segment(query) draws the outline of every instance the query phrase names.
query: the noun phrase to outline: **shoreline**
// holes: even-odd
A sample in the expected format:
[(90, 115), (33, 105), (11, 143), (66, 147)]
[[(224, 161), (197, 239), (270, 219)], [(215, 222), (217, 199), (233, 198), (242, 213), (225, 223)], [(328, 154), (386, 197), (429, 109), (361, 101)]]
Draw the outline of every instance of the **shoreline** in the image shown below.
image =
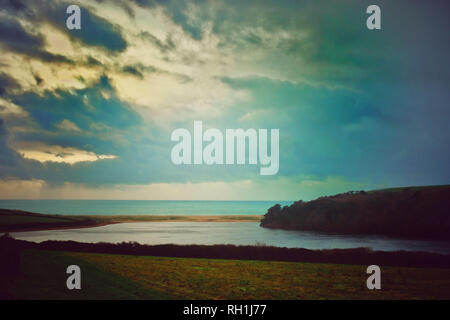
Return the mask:
[[(259, 223), (264, 215), (200, 215), (196, 216), (190, 215), (52, 215), (35, 213), (13, 210), (0, 209), (0, 218), (4, 218), (7, 222), (3, 224), (0, 219), (0, 233), (19, 232), (54, 230), (75, 229), (99, 227), (113, 224), (124, 223), (147, 222), (252, 222)], [(12, 220), (18, 217), (28, 219), (33, 219), (33, 221), (23, 221), (14, 223)], [(56, 221), (45, 221), (49, 219), (58, 220)], [(1, 214), (2, 212), (7, 214)]]
[(84, 224), (69, 226), (46, 226), (38, 227), (40, 226), (30, 227), (23, 227), (21, 228), (8, 230), (0, 229), (0, 233), (18, 233), (23, 232), (42, 231), (59, 230), (74, 229), (78, 229), (91, 228), (104, 226), (112, 224), (116, 224), (119, 222), (112, 222), (108, 223), (102, 223), (92, 224), (88, 225)]
[(141, 222), (260, 222), (263, 216), (264, 215), (104, 215), (82, 215), (78, 216), (72, 216), (87, 219), (93, 219), (97, 221), (112, 222), (118, 223)]

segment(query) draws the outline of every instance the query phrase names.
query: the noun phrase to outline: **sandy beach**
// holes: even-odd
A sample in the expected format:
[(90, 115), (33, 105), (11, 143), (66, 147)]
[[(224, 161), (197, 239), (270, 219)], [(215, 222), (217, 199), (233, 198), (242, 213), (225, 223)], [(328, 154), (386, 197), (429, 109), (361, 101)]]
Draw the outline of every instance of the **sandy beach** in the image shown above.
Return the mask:
[(112, 223), (140, 222), (169, 222), (173, 221), (182, 222), (258, 222), (262, 219), (263, 215), (214, 215), (196, 216), (188, 215), (184, 216), (174, 215), (126, 215), (104, 216), (96, 215), (94, 216), (73, 216), (76, 217), (89, 218), (94, 220), (107, 222)]
[(262, 219), (263, 215), (206, 215), (202, 216), (182, 215), (73, 215), (69, 216), (65, 215), (48, 215), (15, 210), (0, 209), (0, 232), (19, 232), (26, 231), (49, 230), (85, 228), (89, 228), (103, 226), (111, 224), (137, 222), (232, 222), (253, 222), (257, 223)]

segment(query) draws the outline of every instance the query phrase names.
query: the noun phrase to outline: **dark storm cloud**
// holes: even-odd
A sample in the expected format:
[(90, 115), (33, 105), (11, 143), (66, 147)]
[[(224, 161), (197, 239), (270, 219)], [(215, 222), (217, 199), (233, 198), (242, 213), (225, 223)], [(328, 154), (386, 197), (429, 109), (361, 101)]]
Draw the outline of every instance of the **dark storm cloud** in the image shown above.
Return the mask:
[(33, 76), (35, 80), (37, 85), (41, 85), (44, 81), (37, 73), (33, 73)]
[(28, 32), (23, 28), (21, 24), (12, 18), (2, 15), (0, 19), (0, 46), (7, 50), (15, 52), (19, 54), (36, 58), (47, 62), (64, 63), (70, 63), (71, 61), (67, 58), (61, 55), (52, 54), (48, 52), (43, 48), (44, 44), (44, 39), (42, 35), (35, 35)]
[(1, 7), (2, 11), (8, 14), (12, 17), (13, 16), (17, 18), (24, 18), (32, 20), (34, 19), (35, 14), (32, 8), (29, 7), (30, 4), (33, 4), (33, 2), (24, 0), (3, 0), (1, 4)]
[(157, 47), (160, 51), (160, 52), (164, 54), (175, 50), (176, 48), (176, 44), (169, 34), (169, 36), (168, 37), (166, 41), (162, 41), (156, 37), (152, 34), (146, 31), (139, 33), (139, 37), (146, 40), (150, 42)]
[[(72, 37), (77, 38), (86, 45), (97, 46), (102, 47), (110, 51), (117, 52), (122, 52), (126, 47), (126, 43), (117, 27), (106, 20), (87, 11), (82, 9), (82, 26), (81, 30), (72, 30), (68, 32)], [(66, 26), (64, 25), (63, 29), (67, 30)]]
[(43, 38), (40, 36), (36, 36), (29, 33), (20, 25), (21, 24), (14, 19), (4, 16), (0, 20), (0, 40), (2, 44), (10, 49), (19, 53), (27, 51), (30, 52), (34, 52), (40, 49), (43, 45)]
[(0, 178), (14, 177), (19, 178), (27, 178), (29, 177), (26, 170), (24, 170), (23, 165), (23, 160), (18, 153), (10, 148), (8, 144), (8, 134), (6, 126), (4, 120), (0, 118)]
[[(126, 47), (126, 43), (120, 32), (119, 27), (81, 6), (81, 30), (69, 30), (66, 25), (66, 21), (68, 17), (66, 10), (71, 3), (58, 3), (56, 4), (52, 1), (45, 0), (37, 2), (28, 2), (26, 3), (15, 0), (7, 0), (4, 10), (9, 14), (8, 18), (4, 18), (0, 25), (2, 29), (6, 28), (0, 35), (5, 41), (9, 43), (9, 48), (17, 52), (21, 50), (24, 54), (28, 53), (47, 61), (52, 61), (52, 55), (35, 49), (40, 49), (43, 44), (43, 37), (28, 34), (14, 18), (23, 17), (35, 24), (40, 24), (46, 22), (51, 24), (59, 29), (73, 39), (78, 41), (86, 45), (100, 47), (112, 52), (122, 52)], [(60, 60), (65, 60), (62, 56), (55, 57)], [(24, 50), (27, 46), (31, 47), (27, 50)], [(18, 39), (13, 39), (15, 35)]]
[(129, 65), (122, 67), (122, 72), (133, 75), (141, 79), (145, 78), (141, 70), (140, 66), (136, 66)]
[[(127, 147), (123, 145), (123, 141), (114, 137), (126, 135), (126, 141), (134, 141), (136, 135), (142, 122), (140, 116), (133, 111), (127, 103), (120, 101), (106, 76), (88, 88), (71, 91), (57, 90), (53, 92), (46, 91), (42, 96), (31, 92), (25, 93), (11, 97), (12, 102), (20, 105), (27, 113), (27, 123), (33, 130), (15, 132), (12, 140), (15, 148), (23, 143), (32, 147), (41, 145), (67, 147), (93, 152), (97, 154), (113, 154), (120, 158), (115, 160), (105, 160), (99, 165), (92, 163), (79, 163), (74, 165), (48, 162), (44, 164), (37, 161), (24, 158), (8, 145), (9, 134), (4, 121), (0, 118), (0, 178), (11, 177), (25, 179), (42, 179), (51, 184), (59, 183), (65, 181), (81, 182), (90, 184), (117, 183), (123, 180), (132, 182), (149, 178), (133, 171), (136, 165), (126, 166), (135, 161), (134, 155), (139, 152), (141, 145), (137, 143)], [(76, 134), (60, 126), (63, 120), (70, 121), (82, 130)], [(8, 122), (8, 125), (21, 126), (16, 122)], [(107, 98), (100, 92), (108, 92)], [(110, 165), (105, 162), (115, 162)]]
[(184, 74), (177, 73), (168, 71), (167, 70), (159, 69), (153, 66), (145, 65), (138, 63), (139, 64), (127, 65), (121, 68), (120, 71), (126, 74), (132, 75), (140, 79), (144, 78), (146, 74), (162, 74), (167, 75), (173, 77), (183, 84), (187, 82), (192, 81), (192, 78)]
[[(115, 128), (122, 129), (141, 123), (141, 118), (134, 112), (130, 108), (127, 104), (121, 101), (116, 97), (108, 78), (104, 75), (99, 81), (90, 87), (69, 92), (59, 89), (54, 92), (46, 92), (42, 95), (31, 92), (12, 98), (13, 102), (20, 106), (29, 113), (32, 118), (38, 123), (40, 127), (46, 130), (54, 130), (57, 124), (66, 119), (74, 123), (83, 130), (89, 130), (91, 124), (99, 122)], [(111, 93), (110, 99), (105, 99), (101, 93), (102, 90)]]
[(88, 66), (103, 66), (101, 62), (98, 60), (90, 56), (89, 55), (86, 59), (85, 64)]
[(18, 88), (20, 87), (16, 80), (8, 75), (4, 73), (0, 73), (0, 96), (3, 96), (7, 94), (9, 90), (13, 90)]
[(26, 7), (24, 3), (22, 1), (18, 0), (6, 0), (3, 4), (4, 8), (9, 9), (13, 11), (21, 11), (26, 9)]
[(42, 17), (41, 18), (49, 22), (68, 35), (71, 39), (76, 40), (86, 45), (100, 47), (112, 52), (122, 52), (127, 47), (126, 42), (122, 36), (119, 27), (107, 20), (98, 16), (84, 7), (80, 6), (81, 10), (81, 29), (69, 30), (66, 25), (66, 20), (68, 16), (66, 9), (71, 4), (67, 3), (58, 4), (48, 3), (47, 8), (48, 12), (42, 12)]

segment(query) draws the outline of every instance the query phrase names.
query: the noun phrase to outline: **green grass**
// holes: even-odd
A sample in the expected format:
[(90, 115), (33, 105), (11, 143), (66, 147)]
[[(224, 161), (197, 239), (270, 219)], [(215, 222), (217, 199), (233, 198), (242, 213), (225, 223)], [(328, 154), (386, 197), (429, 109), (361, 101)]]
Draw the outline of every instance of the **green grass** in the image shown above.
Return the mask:
[(69, 220), (56, 217), (41, 216), (25, 215), (6, 215), (0, 214), (0, 226), (10, 226), (26, 224), (41, 224), (62, 223), (67, 222)]
[[(15, 279), (0, 278), (0, 295), (12, 298), (39, 299), (174, 299), (450, 299), (450, 269), (414, 268), (382, 267), (381, 290), (367, 290), (366, 285), (366, 266), (354, 265), (232, 260), (155, 257), (67, 252), (55, 252), (28, 250), (23, 253), (20, 276)], [(65, 270), (69, 264), (80, 265), (82, 272), (82, 290), (68, 290), (65, 285), (67, 276)]]
[(366, 288), (366, 266), (334, 264), (299, 263), (287, 262), (232, 260), (128, 256), (124, 255), (69, 253), (69, 254), (89, 261), (106, 270), (130, 279), (146, 287), (158, 290), (178, 298), (199, 299), (439, 299), (450, 299), (450, 269), (382, 267), (382, 290), (373, 291)]
[[(11, 277), (0, 276), (0, 297), (12, 299), (168, 299), (172, 297), (160, 292), (145, 287), (119, 275), (100, 269), (94, 264), (86, 260), (78, 258), (72, 255), (67, 255), (61, 252), (55, 252), (31, 250), (27, 250), (21, 253), (21, 257), (20, 272), (17, 276)], [(68, 265), (78, 265), (81, 269), (81, 290), (68, 290), (66, 286), (67, 275), (66, 270)]]
[[(85, 225), (89, 222), (88, 218), (53, 215), (47, 215), (16, 210), (0, 209), (0, 231), (4, 231), (28, 229), (45, 229), (54, 227), (69, 226), (80, 226)], [(90, 219), (91, 223), (95, 223), (96, 222)]]

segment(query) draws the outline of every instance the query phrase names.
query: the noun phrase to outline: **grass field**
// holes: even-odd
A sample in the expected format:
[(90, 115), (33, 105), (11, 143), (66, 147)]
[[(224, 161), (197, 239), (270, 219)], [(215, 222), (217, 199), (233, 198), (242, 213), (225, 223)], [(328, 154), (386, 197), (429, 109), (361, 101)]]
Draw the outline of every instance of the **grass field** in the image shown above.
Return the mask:
[[(0, 298), (5, 299), (170, 299), (171, 297), (143, 286), (119, 275), (101, 269), (86, 260), (67, 255), (60, 252), (55, 252), (35, 250), (27, 250), (21, 253), (21, 260), (19, 273), (12, 276), (0, 276)], [(66, 286), (67, 275), (65, 270), (68, 266), (73, 264), (77, 265), (81, 268), (82, 286), (82, 290), (68, 290)]]
[[(382, 289), (373, 291), (366, 289), (366, 266), (283, 262), (206, 259), (152, 257), (65, 252), (27, 250), (22, 253), (22, 259), (19, 276), (0, 279), (0, 293), (1, 297), (33, 299), (214, 299), (450, 299), (450, 269), (412, 268), (382, 267)], [(65, 285), (67, 276), (64, 271), (71, 264), (80, 265), (82, 272), (82, 290), (68, 290)]]
[(0, 226), (18, 225), (29, 224), (45, 224), (60, 223), (67, 222), (67, 220), (56, 217), (52, 217), (42, 216), (44, 217), (37, 216), (15, 215), (1, 215), (0, 213)]
[(57, 228), (62, 228), (82, 226), (93, 226), (100, 223), (88, 218), (80, 216), (76, 217), (71, 216), (47, 215), (16, 210), (0, 209), (0, 231), (9, 231), (34, 230)]

